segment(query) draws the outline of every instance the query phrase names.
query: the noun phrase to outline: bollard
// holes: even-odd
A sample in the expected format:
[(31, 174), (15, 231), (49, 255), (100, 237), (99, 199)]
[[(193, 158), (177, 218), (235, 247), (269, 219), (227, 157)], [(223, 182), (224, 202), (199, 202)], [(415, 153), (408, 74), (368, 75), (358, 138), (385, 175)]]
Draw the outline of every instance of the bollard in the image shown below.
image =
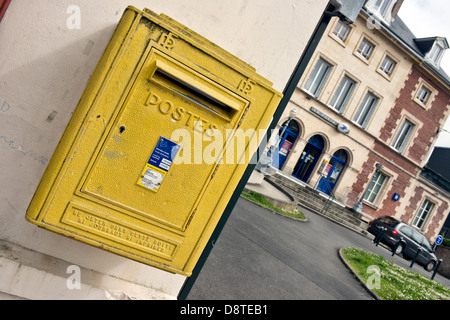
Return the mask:
[(378, 246), (381, 241), (384, 237), (384, 235), (387, 230), (387, 228), (383, 227), (382, 228), (381, 226), (380, 231), (377, 235), (374, 241), (375, 245)]
[(375, 246), (376, 245), (379, 243), (380, 235), (381, 235), (383, 231), (381, 230), (384, 228), (380, 227), (382, 228), (379, 228), (379, 231), (375, 238), (373, 242), (374, 242)]
[(440, 259), (438, 262), (438, 263), (435, 268), (433, 274), (431, 278), (431, 280), (435, 280), (434, 279), (439, 268), (443, 261), (443, 259)]
[(410, 268), (412, 268), (416, 261), (420, 253), (421, 252), (423, 251), (422, 248), (419, 248), (413, 260), (412, 261), (411, 266), (410, 264)]
[(395, 256), (397, 250), (401, 244), (403, 239), (404, 238), (400, 238), (397, 243), (393, 249), (392, 257), (393, 256)]

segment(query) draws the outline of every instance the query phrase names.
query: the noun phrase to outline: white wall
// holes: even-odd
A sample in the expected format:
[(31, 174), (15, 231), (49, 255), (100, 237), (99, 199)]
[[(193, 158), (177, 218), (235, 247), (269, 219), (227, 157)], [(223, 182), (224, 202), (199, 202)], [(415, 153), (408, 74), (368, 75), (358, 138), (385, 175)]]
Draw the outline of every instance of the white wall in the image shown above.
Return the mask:
[[(327, 0), (154, 0), (150, 1), (96, 0), (13, 0), (0, 26), (0, 178), (0, 293), (0, 299), (10, 295), (34, 299), (76, 299), (89, 298), (96, 299), (124, 297), (169, 299), (176, 297), (185, 279), (112, 254), (38, 228), (24, 220), (25, 212), (33, 194), (78, 101), (110, 37), (126, 6), (132, 5), (140, 9), (147, 7), (157, 13), (164, 13), (214, 42), (253, 66), (261, 74), (274, 83), (275, 89), (282, 91), (287, 83), (328, 2)], [(67, 290), (66, 281), (69, 276), (66, 271), (68, 265), (80, 265), (82, 290)], [(72, 30), (67, 27), (68, 14), (67, 9), (71, 4), (81, 8), (81, 28)]]

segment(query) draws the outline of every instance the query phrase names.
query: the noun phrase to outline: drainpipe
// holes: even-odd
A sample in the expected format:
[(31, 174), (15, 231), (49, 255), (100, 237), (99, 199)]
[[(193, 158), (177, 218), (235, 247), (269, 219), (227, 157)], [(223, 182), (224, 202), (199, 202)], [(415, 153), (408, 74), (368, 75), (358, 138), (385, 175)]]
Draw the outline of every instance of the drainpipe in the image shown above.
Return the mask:
[[(280, 120), (294, 92), (308, 65), (333, 16), (338, 16), (348, 23), (353, 23), (362, 7), (364, 0), (331, 0), (328, 8), (324, 13), (313, 34), (288, 83), (283, 92), (284, 96), (273, 116), (272, 122), (265, 134), (273, 131)], [(258, 156), (258, 151), (254, 155), (223, 214), (200, 258), (192, 273), (191, 277), (187, 278), (178, 296), (178, 300), (185, 300), (188, 296), (209, 255), (221, 233), (251, 175), (259, 161)], [(265, 137), (260, 141), (267, 141), (267, 137)]]

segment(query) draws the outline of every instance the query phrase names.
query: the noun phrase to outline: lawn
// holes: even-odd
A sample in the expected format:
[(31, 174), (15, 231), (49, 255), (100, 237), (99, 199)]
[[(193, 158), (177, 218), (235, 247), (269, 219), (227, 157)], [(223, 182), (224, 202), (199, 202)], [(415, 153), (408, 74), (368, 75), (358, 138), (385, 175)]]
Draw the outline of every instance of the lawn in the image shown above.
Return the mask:
[(293, 218), (301, 220), (305, 220), (307, 219), (305, 215), (299, 210), (297, 209), (293, 212), (286, 211), (279, 208), (273, 205), (266, 199), (260, 194), (253, 192), (248, 193), (244, 191), (241, 195), (243, 197), (259, 204), (259, 205), (269, 209), (283, 215)]
[(403, 268), (389, 262), (381, 256), (358, 249), (350, 248), (342, 250), (342, 256), (346, 261), (370, 289), (382, 300), (450, 300), (450, 290), (442, 285), (422, 275)]

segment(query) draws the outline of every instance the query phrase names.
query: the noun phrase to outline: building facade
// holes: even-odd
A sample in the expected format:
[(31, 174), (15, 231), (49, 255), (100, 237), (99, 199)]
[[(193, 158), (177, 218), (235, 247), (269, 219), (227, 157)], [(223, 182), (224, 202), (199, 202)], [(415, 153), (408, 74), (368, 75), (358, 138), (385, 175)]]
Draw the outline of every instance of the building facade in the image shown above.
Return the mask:
[[(349, 207), (357, 209), (358, 205), (363, 205), (363, 213), (370, 219), (385, 215), (393, 216), (416, 227), (432, 240), (438, 234), (448, 215), (450, 203), (450, 192), (424, 178), (421, 173), (434, 147), (440, 131), (449, 115), (450, 95), (449, 78), (438, 64), (448, 46), (447, 40), (440, 37), (417, 39), (397, 15), (403, 1), (387, 0), (368, 0), (354, 24), (348, 25), (335, 18), (326, 31), (278, 126), (280, 143), (279, 155), (273, 165), (299, 181), (328, 195), (333, 194), (337, 200)], [(289, 122), (289, 112), (294, 109), (298, 114)]]

